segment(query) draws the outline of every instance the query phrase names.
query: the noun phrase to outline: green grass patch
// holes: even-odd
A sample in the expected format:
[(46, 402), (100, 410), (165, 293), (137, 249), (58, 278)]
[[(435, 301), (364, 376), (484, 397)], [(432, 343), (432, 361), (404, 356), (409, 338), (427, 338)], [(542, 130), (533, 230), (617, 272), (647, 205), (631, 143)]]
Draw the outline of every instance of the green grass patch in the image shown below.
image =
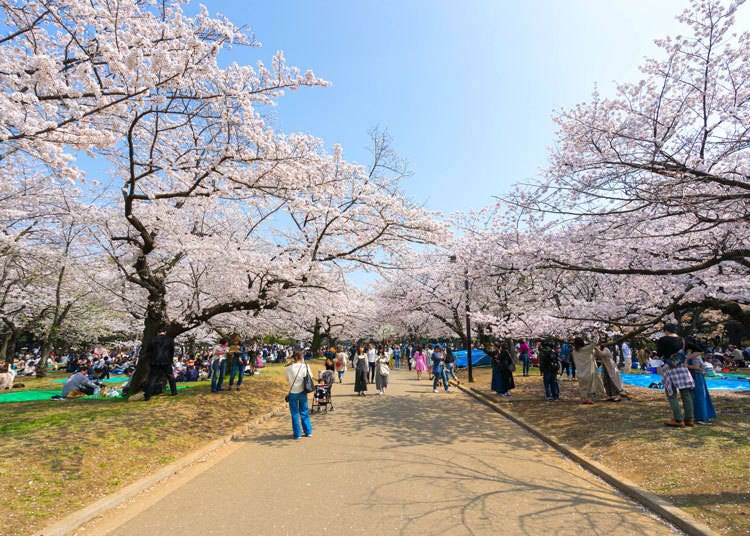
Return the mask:
[[(241, 417), (249, 420), (281, 404), (286, 391), (283, 365), (268, 365), (257, 376), (244, 378), (241, 391), (211, 394), (208, 381), (197, 382), (188, 389), (180, 390), (178, 396), (156, 396), (149, 402), (120, 399), (81, 399), (62, 401), (11, 402), (2, 404), (0, 429), (3, 439), (3, 449), (0, 453), (0, 473), (7, 476), (0, 481), (0, 515), (4, 520), (1, 534), (27, 535), (37, 531), (65, 514), (82, 507), (139, 479), (212, 440), (230, 433), (238, 426), (237, 409), (243, 408)], [(48, 378), (18, 378), (24, 385), (23, 390), (61, 389), (61, 384), (53, 381), (70, 375), (53, 372)]]
[[(711, 426), (697, 425), (691, 428), (672, 429), (664, 426), (663, 421), (672, 417), (663, 391), (625, 385), (632, 398), (618, 403), (604, 401), (591, 406), (581, 406), (577, 382), (560, 381), (561, 401), (553, 403), (545, 402), (542, 378), (533, 370), (530, 377), (515, 376), (516, 386), (512, 398), (498, 400), (504, 409), (522, 418), (545, 433), (578, 450), (617, 473), (682, 508), (720, 534), (734, 536), (750, 534), (750, 517), (746, 512), (750, 497), (748, 479), (750, 469), (750, 392), (710, 391), (718, 416)], [(471, 386), (489, 392), (491, 372), (488, 368), (474, 371), (475, 383)]]

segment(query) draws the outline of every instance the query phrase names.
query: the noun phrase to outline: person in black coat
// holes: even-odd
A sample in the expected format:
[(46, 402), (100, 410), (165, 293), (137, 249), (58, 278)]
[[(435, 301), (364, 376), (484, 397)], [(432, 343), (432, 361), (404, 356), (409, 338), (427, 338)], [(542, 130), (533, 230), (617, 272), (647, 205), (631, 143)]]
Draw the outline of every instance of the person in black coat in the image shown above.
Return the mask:
[(172, 397), (177, 394), (176, 385), (173, 369), (173, 360), (175, 348), (174, 339), (166, 334), (166, 329), (160, 328), (157, 336), (152, 339), (148, 347), (148, 354), (150, 361), (150, 371), (146, 389), (144, 395), (144, 400), (148, 401), (153, 393), (156, 383), (160, 376), (165, 375), (169, 384)]

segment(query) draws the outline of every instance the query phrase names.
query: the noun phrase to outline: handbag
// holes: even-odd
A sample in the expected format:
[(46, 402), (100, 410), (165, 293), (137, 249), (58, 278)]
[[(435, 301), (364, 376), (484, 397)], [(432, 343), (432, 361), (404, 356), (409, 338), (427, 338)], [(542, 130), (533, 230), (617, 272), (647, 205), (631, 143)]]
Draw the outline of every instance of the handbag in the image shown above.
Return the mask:
[(380, 375), (383, 376), (388, 376), (390, 372), (390, 369), (388, 365), (384, 363), (380, 363)]
[(313, 380), (309, 372), (309, 367), (304, 378), (303, 387), (303, 389), (305, 393), (310, 393), (314, 391), (315, 389), (314, 385)]

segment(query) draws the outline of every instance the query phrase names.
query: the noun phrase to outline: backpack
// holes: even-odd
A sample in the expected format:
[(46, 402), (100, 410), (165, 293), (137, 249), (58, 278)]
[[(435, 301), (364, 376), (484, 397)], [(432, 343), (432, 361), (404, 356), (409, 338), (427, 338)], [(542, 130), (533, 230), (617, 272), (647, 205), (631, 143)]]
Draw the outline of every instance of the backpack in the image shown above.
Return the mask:
[(672, 355), (668, 357), (663, 359), (664, 364), (665, 364), (671, 369), (675, 368), (685, 363), (686, 359), (685, 346), (685, 341), (686, 340), (682, 339), (682, 348)]

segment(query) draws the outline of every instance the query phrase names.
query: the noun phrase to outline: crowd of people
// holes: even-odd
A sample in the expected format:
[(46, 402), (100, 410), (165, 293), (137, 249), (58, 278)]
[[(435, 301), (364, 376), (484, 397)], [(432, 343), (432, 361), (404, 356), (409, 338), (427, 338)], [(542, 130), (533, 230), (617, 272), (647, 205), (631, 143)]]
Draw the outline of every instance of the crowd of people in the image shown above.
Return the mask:
[[(581, 403), (589, 406), (601, 400), (618, 402), (629, 397), (620, 374), (627, 366), (659, 373), (673, 417), (665, 425), (679, 427), (709, 423), (717, 416), (704, 377), (743, 366), (750, 360), (750, 348), (742, 350), (732, 345), (721, 348), (710, 348), (704, 341), (684, 339), (676, 335), (677, 327), (666, 323), (663, 335), (651, 349), (643, 345), (632, 347), (626, 340), (616, 344), (596, 334), (575, 337), (567, 341), (544, 339), (534, 342), (522, 339), (514, 343), (500, 342), (488, 349), (492, 369), (491, 390), (507, 398), (515, 387), (514, 374), (518, 365), (523, 376), (529, 376), (532, 365), (538, 365), (546, 400), (552, 402), (560, 399), (560, 381), (576, 381)], [(311, 434), (307, 393), (315, 390), (304, 381), (312, 374), (306, 362), (313, 354), (278, 344), (260, 344), (256, 341), (222, 338), (212, 347), (189, 353), (161, 330), (149, 346), (150, 372), (143, 389), (145, 400), (169, 387), (170, 393), (176, 395), (176, 383), (209, 379), (212, 393), (240, 390), (245, 376), (254, 374), (268, 362), (288, 363), (287, 378), (290, 384), (289, 400), (295, 438)], [(380, 344), (369, 342), (328, 348), (323, 351), (325, 379), (318, 375), (318, 390), (330, 394), (330, 385), (336, 377), (340, 384), (349, 368), (354, 369), (354, 391), (362, 398), (372, 389), (379, 397), (386, 394), (392, 369), (408, 368), (419, 382), (427, 376), (432, 383), (432, 393), (450, 392), (450, 380), (459, 383), (453, 349), (446, 344), (436, 343), (425, 344), (403, 343)], [(52, 368), (63, 368), (71, 375), (63, 387), (61, 396), (71, 398), (93, 394), (104, 387), (103, 382), (113, 376), (124, 375), (123, 394), (127, 394), (130, 379), (139, 358), (137, 351), (97, 348), (89, 353), (70, 351), (67, 355), (51, 357)], [(39, 363), (38, 351), (19, 358), (10, 369), (13, 375), (33, 375)], [(301, 375), (302, 364), (308, 369)]]
[(492, 366), (491, 390), (504, 397), (510, 397), (515, 384), (513, 377), (517, 362), (522, 365), (522, 374), (528, 377), (532, 361), (538, 363), (545, 394), (545, 401), (556, 401), (560, 398), (559, 380), (577, 381), (580, 400), (583, 405), (592, 405), (599, 400), (618, 402), (629, 397), (620, 374), (629, 364), (632, 368), (653, 371), (661, 375), (662, 381), (658, 386), (664, 388), (673, 418), (665, 422), (666, 426), (679, 427), (710, 423), (717, 415), (704, 377), (713, 375), (716, 368), (727, 371), (723, 355), (728, 355), (733, 364), (733, 368), (745, 366), (750, 349), (743, 353), (731, 345), (722, 352), (710, 348), (704, 341), (679, 337), (675, 324), (665, 324), (663, 336), (658, 339), (652, 351), (642, 347), (633, 352), (627, 342), (616, 344), (601, 339), (598, 334), (574, 337), (570, 342), (546, 339), (531, 345), (524, 339), (515, 344), (516, 360), (505, 342), (489, 350)]

